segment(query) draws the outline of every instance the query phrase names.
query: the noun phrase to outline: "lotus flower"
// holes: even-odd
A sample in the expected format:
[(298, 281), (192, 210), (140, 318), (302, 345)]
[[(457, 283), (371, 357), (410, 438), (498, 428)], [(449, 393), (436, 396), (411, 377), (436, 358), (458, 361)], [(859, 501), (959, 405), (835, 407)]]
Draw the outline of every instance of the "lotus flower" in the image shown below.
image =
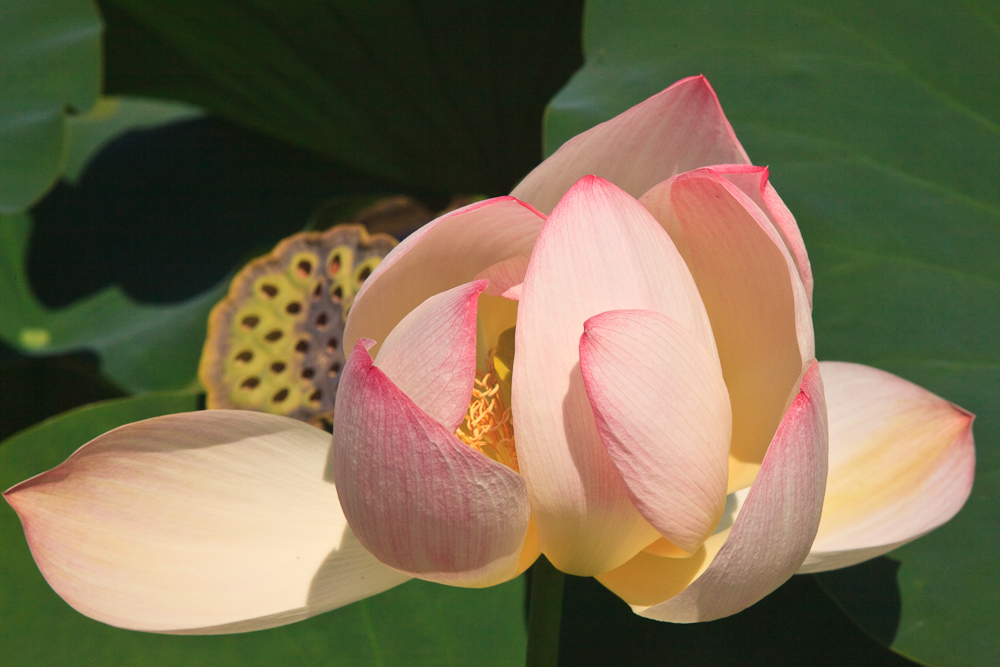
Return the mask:
[(768, 181), (768, 169), (750, 166), (706, 79), (694, 76), (568, 142), (524, 179), (511, 196), (475, 203), (434, 220), (401, 243), (367, 280), (351, 311), (344, 340), (352, 351), (342, 375), (332, 436), (289, 419), (257, 413), (214, 411), (168, 416), (125, 426), (90, 442), (60, 466), (5, 493), (20, 516), (35, 559), (52, 587), (80, 612), (114, 625), (149, 631), (203, 633), (249, 630), (283, 624), (370, 596), (413, 577), (459, 586), (487, 586), (515, 578), (542, 553), (565, 573), (594, 576), (644, 616), (676, 622), (704, 621), (733, 614), (761, 599), (793, 574), (842, 567), (882, 554), (941, 525), (961, 508), (971, 489), (974, 461), (970, 414), (900, 378), (866, 366), (814, 361), (809, 260), (795, 221)]

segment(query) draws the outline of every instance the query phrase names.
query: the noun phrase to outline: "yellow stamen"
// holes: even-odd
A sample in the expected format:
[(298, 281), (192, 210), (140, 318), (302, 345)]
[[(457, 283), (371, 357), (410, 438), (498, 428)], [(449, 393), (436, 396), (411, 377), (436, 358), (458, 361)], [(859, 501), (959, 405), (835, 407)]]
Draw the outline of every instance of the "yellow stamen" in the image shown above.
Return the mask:
[(464, 422), (456, 431), (456, 435), (461, 441), (490, 458), (516, 471), (518, 467), (510, 408), (506, 407), (501, 396), (501, 384), (492, 362), (487, 371), (477, 373), (469, 406)]

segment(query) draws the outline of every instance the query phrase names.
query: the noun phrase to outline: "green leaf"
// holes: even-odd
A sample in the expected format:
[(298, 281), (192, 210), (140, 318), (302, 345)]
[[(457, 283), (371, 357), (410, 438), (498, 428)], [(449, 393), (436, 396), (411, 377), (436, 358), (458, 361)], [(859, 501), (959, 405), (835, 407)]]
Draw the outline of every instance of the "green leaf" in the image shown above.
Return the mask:
[[(157, 666), (223, 667), (336, 664), (394, 666), (503, 666), (523, 664), (526, 641), (523, 603), (524, 587), (521, 578), (498, 587), (480, 590), (457, 589), (419, 581), (410, 582), (378, 596), (290, 626), (246, 634), (214, 636), (167, 636), (125, 631), (100, 624), (77, 613), (50, 590), (33, 563), (15, 512), (0, 502), (0, 613), (0, 640), (6, 665), (68, 665), (75, 664)], [(195, 410), (196, 395), (180, 392), (148, 394), (83, 407), (48, 420), (9, 439), (0, 446), (0, 489), (57, 465), (85, 441), (122, 424), (163, 414)]]
[(66, 162), (66, 122), (69, 111), (85, 112), (95, 105), (101, 84), (101, 22), (92, 0), (1, 0), (0, 5), (0, 153), (0, 213), (12, 213), (29, 208), (55, 181)]
[(0, 301), (4, 313), (0, 321), (0, 338), (24, 354), (50, 354), (83, 349), (93, 350), (100, 356), (104, 373), (130, 392), (136, 392), (184, 388), (196, 382), (197, 367), (206, 330), (209, 311), (225, 292), (228, 280), (185, 302), (167, 306), (141, 304), (132, 300), (115, 285), (62, 309), (48, 310), (31, 293), (24, 267), (24, 259), (31, 227), (31, 219), (26, 213), (0, 217)]
[(219, 0), (205, 4), (182, 0), (102, 0), (107, 23), (108, 90), (184, 100), (212, 110), (244, 124), (404, 186), (448, 193), (505, 193), (539, 161), (540, 153), (540, 117), (549, 99), (579, 64), (580, 0), (559, 0), (555, 2), (440, 0), (433, 1), (387, 0), (359, 3), (352, 0)]
[[(994, 3), (929, 0), (876, 5), (865, 2), (686, 2), (590, 0), (585, 17), (586, 65), (553, 101), (547, 114), (545, 144), (549, 152), (578, 132), (625, 109), (683, 77), (704, 72), (716, 89), (726, 113), (753, 161), (770, 166), (772, 181), (800, 223), (814, 268), (816, 284), (814, 317), (819, 358), (857, 361), (886, 369), (916, 382), (980, 415), (975, 425), (978, 460), (976, 484), (967, 507), (946, 526), (890, 555), (901, 563), (897, 576), (903, 604), (898, 629), (890, 639), (895, 650), (924, 662), (945, 665), (990, 665), (1000, 663), (1000, 644), (993, 629), (1000, 623), (1000, 571), (997, 497), (1000, 466), (1000, 357), (995, 344), (1000, 338), (1000, 180), (1000, 15)], [(865, 615), (855, 601), (837, 599), (863, 626)]]
[(200, 116), (204, 113), (199, 108), (182, 103), (127, 97), (101, 97), (93, 109), (86, 115), (72, 116), (67, 119), (69, 141), (67, 160), (64, 172), (64, 179), (75, 183), (93, 156), (110, 140), (128, 131), (148, 128)]

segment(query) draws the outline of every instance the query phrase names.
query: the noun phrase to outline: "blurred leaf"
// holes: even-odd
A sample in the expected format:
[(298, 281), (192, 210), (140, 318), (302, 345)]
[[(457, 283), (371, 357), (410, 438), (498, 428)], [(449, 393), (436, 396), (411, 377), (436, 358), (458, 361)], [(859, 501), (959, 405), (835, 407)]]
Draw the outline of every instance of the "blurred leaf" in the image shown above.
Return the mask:
[(540, 120), (544, 106), (579, 64), (581, 0), (560, 0), (556, 2), (440, 0), (435, 2), (399, 0), (360, 3), (347, 0), (225, 0), (197, 4), (182, 0), (103, 0), (101, 4), (107, 25), (107, 84), (109, 92), (157, 96), (188, 101), (411, 189), (428, 188), (440, 193), (505, 193), (540, 160)]
[(9, 344), (25, 354), (49, 354), (84, 349), (92, 350), (100, 356), (104, 373), (131, 392), (184, 388), (195, 382), (197, 366), (206, 330), (208, 312), (224, 293), (227, 281), (192, 299), (176, 305), (146, 305), (135, 302), (114, 285), (67, 307), (49, 311), (32, 295), (24, 269), (24, 257), (32, 222), (26, 213), (0, 217), (0, 301), (3, 305), (3, 316), (0, 320), (0, 336)]
[[(526, 641), (523, 618), (523, 582), (519, 579), (495, 588), (479, 590), (459, 589), (415, 581), (359, 603), (290, 626), (248, 634), (213, 636), (165, 636), (121, 630), (95, 622), (75, 612), (49, 589), (33, 563), (15, 512), (0, 502), (0, 613), (0, 640), (4, 666), (73, 664), (207, 667), (340, 664), (394, 666), (502, 666), (522, 664)], [(0, 488), (4, 488), (56, 465), (86, 441), (121, 424), (164, 414), (195, 410), (196, 395), (181, 392), (148, 394), (91, 405), (60, 415), (5, 441), (0, 447)]]
[(101, 22), (92, 0), (1, 0), (0, 5), (0, 213), (11, 213), (26, 209), (52, 185), (66, 162), (66, 119), (69, 112), (87, 112), (95, 103), (101, 86)]
[(93, 156), (110, 140), (130, 130), (153, 127), (202, 115), (202, 110), (187, 104), (130, 97), (101, 97), (94, 108), (86, 115), (69, 117), (67, 121), (69, 138), (67, 162), (64, 171), (64, 178), (75, 183)]
[(6, 359), (0, 362), (0, 441), (23, 429), (64, 411), (89, 403), (124, 396), (123, 392), (100, 373), (96, 361), (85, 354), (68, 354), (36, 358), (22, 358)]
[[(685, 76), (704, 72), (712, 83), (738, 135), (755, 163), (770, 164), (772, 181), (800, 222), (816, 275), (815, 322), (819, 358), (859, 361), (900, 374), (981, 415), (975, 425), (978, 459), (977, 482), (968, 505), (950, 524), (891, 554), (900, 564), (901, 617), (892, 648), (921, 661), (944, 665), (991, 665), (1000, 663), (1000, 641), (993, 630), (1000, 622), (1000, 538), (997, 499), (1000, 470), (1000, 355), (995, 344), (1000, 338), (1000, 179), (1000, 11), (995, 3), (924, 0), (886, 5), (851, 0), (837, 4), (812, 0), (792, 4), (711, 2), (701, 3), (591, 0), (585, 18), (586, 66), (552, 102), (546, 121), (546, 148), (551, 151), (574, 134), (623, 110)], [(856, 601), (838, 600), (862, 625), (866, 615)]]

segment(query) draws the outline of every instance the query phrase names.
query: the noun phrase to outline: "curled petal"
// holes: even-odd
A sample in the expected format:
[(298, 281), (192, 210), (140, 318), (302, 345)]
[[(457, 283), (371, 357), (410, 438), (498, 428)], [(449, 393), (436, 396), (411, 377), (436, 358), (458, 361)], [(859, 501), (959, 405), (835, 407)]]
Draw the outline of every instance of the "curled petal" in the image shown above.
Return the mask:
[[(725, 537), (725, 530), (713, 536), (690, 559), (658, 558), (645, 552), (617, 570), (598, 576), (600, 581), (630, 604), (638, 614), (658, 620), (686, 623), (714, 620), (739, 612), (769, 594), (790, 577), (803, 562), (816, 533), (822, 506), (827, 467), (827, 436), (826, 409), (818, 365), (814, 361), (803, 378), (799, 393), (790, 406), (775, 435), (760, 470), (723, 544), (719, 545), (720, 536)], [(650, 590), (669, 597), (661, 602), (650, 598)]]
[(543, 212), (550, 212), (562, 196), (581, 177), (593, 174), (611, 181), (636, 198), (656, 184), (676, 174), (709, 165), (750, 162), (726, 118), (712, 88), (703, 76), (694, 76), (682, 80), (612, 119), (572, 138), (525, 177), (512, 193), (516, 198), (530, 203)]
[(430, 297), (402, 319), (378, 349), (376, 364), (397, 387), (421, 409), (438, 422), (453, 430), (459, 426), (466, 413), (476, 373), (477, 309), (479, 296), (486, 287), (486, 280), (477, 280)]
[(683, 174), (654, 187), (640, 199), (671, 236), (691, 270), (711, 320), (732, 405), (733, 437), (730, 464), (730, 492), (750, 485), (782, 416), (797, 392), (798, 382), (813, 355), (813, 332), (808, 299), (793, 257), (766, 214), (744, 192), (710, 168)]
[(726, 501), (727, 469), (731, 432), (731, 416), (728, 395), (718, 360), (701, 347), (684, 329), (659, 312), (634, 311), (609, 311), (588, 319), (580, 344), (580, 362), (584, 382), (602, 440), (634, 504), (645, 519), (674, 544), (690, 554), (695, 551), (718, 524)]
[(529, 256), (515, 256), (497, 263), (480, 272), (475, 278), (480, 279), (487, 279), (489, 284), (485, 294), (493, 296), (500, 296), (515, 301), (519, 301), (522, 284), (529, 260)]
[(586, 319), (605, 311), (624, 309), (652, 310), (668, 315), (680, 324), (713, 356), (716, 352), (708, 319), (688, 269), (663, 229), (632, 197), (604, 179), (589, 177), (580, 180), (565, 196), (546, 223), (529, 262), (518, 307), (514, 363), (512, 404), (520, 470), (527, 484), (543, 551), (557, 568), (569, 573), (589, 576), (618, 566), (655, 539), (658, 535), (637, 512), (601, 440), (580, 371), (578, 346)]
[(820, 528), (812, 550), (799, 572), (816, 572), (845, 567), (881, 555), (934, 529), (950, 519), (964, 505), (973, 484), (975, 456), (972, 434), (972, 415), (924, 389), (887, 372), (861, 365), (837, 362), (820, 363), (826, 387), (830, 426), (830, 471)]
[(546, 218), (530, 206), (511, 197), (500, 197), (472, 204), (435, 219), (406, 238), (379, 264), (362, 286), (350, 311), (344, 334), (345, 349), (352, 349), (359, 337), (383, 341), (402, 318), (431, 296), (474, 280), (483, 271), (509, 258), (529, 255)]
[(530, 514), (525, 486), (519, 474), (460, 442), (452, 431), (428, 416), (398, 389), (372, 361), (362, 340), (349, 357), (341, 381), (331, 453), (332, 470), (345, 515), (361, 543), (383, 563), (417, 577), (452, 585), (476, 587), (495, 585), (519, 575)]
[(767, 167), (760, 167), (745, 165), (719, 165), (711, 167), (711, 171), (725, 178), (743, 191), (767, 216), (794, 260), (811, 306), (814, 282), (810, 263), (802, 236), (794, 217), (768, 180), (769, 171)]
[(36, 563), (51, 586), (78, 611), (108, 624), (143, 631), (195, 634), (242, 632), (283, 625), (368, 597), (406, 581), (407, 577), (378, 562), (354, 538), (341, 511), (334, 486), (323, 479), (330, 435), (296, 420), (255, 412), (217, 410), (154, 418), (118, 428), (88, 443), (60, 466), (13, 487), (3, 495), (19, 514)]

